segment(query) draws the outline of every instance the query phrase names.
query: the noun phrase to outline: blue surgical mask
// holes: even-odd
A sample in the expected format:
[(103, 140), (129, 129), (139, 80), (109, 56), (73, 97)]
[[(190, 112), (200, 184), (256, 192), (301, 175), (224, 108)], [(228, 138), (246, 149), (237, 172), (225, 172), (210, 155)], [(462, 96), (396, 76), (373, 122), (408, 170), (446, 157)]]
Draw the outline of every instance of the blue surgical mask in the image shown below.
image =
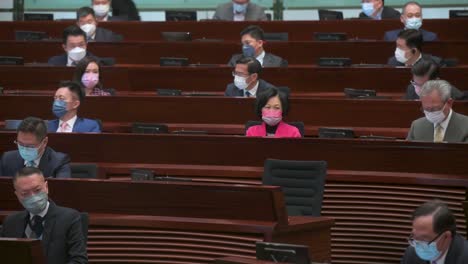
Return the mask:
[(65, 101), (61, 100), (54, 100), (52, 110), (54, 114), (57, 118), (60, 118), (64, 116), (67, 112), (66, 106), (67, 108), (67, 104)]
[(30, 162), (35, 161), (38, 157), (38, 149), (40, 148), (28, 147), (22, 146), (18, 144), (18, 150), (20, 155), (25, 161)]
[(233, 3), (233, 6), (234, 12), (239, 14), (240, 13), (246, 13), (247, 8), (247, 4), (241, 4)]
[(255, 49), (254, 47), (250, 45), (244, 44), (242, 48), (243, 55), (246, 57), (255, 57)]
[(426, 243), (428, 242), (422, 242), (418, 241), (414, 246), (416, 254), (417, 254), (420, 259), (427, 261), (433, 261), (440, 257), (441, 252), (437, 249), (437, 246), (435, 241), (429, 244)]
[(422, 23), (422, 18), (412, 17), (414, 18), (410, 18), (406, 19), (405, 24), (405, 28), (408, 29), (412, 29), (419, 30), (420, 27), (421, 29)]
[(375, 10), (374, 11), (374, 7), (373, 3), (362, 3), (362, 9), (363, 13), (369, 17), (371, 17)]
[(38, 193), (30, 196), (20, 201), (25, 209), (29, 212), (34, 215), (36, 215), (40, 213), (46, 208), (48, 200), (48, 194), (42, 191)]

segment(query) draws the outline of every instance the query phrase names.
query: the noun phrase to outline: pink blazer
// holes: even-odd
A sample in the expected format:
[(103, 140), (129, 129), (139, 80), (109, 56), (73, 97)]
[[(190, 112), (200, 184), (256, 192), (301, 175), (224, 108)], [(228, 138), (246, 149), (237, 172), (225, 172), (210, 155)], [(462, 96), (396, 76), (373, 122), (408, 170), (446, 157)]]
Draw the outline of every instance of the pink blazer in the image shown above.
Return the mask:
[[(301, 137), (301, 135), (297, 127), (288, 124), (282, 121), (278, 124), (278, 127), (274, 136), (276, 138), (289, 137), (293, 138), (297, 137)], [(266, 132), (266, 125), (263, 121), (261, 125), (258, 125), (252, 126), (247, 130), (246, 135), (248, 137), (264, 137), (267, 135)]]

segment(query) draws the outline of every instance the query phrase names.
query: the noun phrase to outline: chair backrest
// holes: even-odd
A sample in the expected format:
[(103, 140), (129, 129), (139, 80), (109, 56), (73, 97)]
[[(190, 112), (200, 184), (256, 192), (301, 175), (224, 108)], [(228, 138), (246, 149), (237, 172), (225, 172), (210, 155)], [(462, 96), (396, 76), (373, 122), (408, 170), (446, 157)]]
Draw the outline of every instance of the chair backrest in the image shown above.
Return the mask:
[[(294, 126), (297, 128), (298, 128), (299, 132), (300, 133), (302, 137), (304, 137), (305, 131), (305, 126), (303, 122), (287, 122), (287, 124)], [(245, 127), (245, 135), (247, 131), (251, 126), (259, 125), (262, 124), (262, 121), (260, 121), (250, 120), (246, 122)]]
[(323, 198), (325, 179), (327, 172), (327, 161), (298, 161), (284, 160), (266, 159), (264, 166), (264, 173), (262, 181), (264, 185), (280, 186), (284, 194), (287, 212), (289, 216), (320, 216)]
[(18, 127), (22, 121), (23, 120), (5, 120), (4, 123), (4, 130), (16, 131)]
[(166, 124), (150, 123), (133, 123), (132, 126), (132, 133), (152, 134), (164, 134), (169, 133), (169, 129), (167, 125)]
[(89, 220), (89, 216), (87, 212), (80, 212), (82, 228), (83, 234), (85, 239), (85, 243), (87, 243), (88, 239), (88, 232)]
[(70, 164), (71, 172), (71, 178), (97, 178), (98, 171), (98, 167), (97, 164), (89, 163), (72, 163)]
[(275, 41), (288, 41), (289, 39), (289, 34), (286, 32), (273, 32), (275, 33), (269, 32), (271, 33), (266, 33), (264, 34), (264, 38), (265, 40), (270, 42)]

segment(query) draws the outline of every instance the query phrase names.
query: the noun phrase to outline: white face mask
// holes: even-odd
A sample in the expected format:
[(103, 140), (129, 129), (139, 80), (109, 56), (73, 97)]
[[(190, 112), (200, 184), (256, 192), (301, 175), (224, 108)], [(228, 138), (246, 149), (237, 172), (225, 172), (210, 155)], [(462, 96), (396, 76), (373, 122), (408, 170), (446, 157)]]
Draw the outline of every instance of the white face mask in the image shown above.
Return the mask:
[(84, 58), (86, 55), (86, 49), (80, 48), (81, 47), (77, 47), (67, 52), (68, 56), (72, 61), (77, 62)]
[(234, 84), (237, 88), (241, 90), (245, 90), (248, 86), (249, 85), (246, 80), (248, 78), (239, 76), (235, 75), (237, 76), (234, 76)]
[(412, 17), (414, 18), (410, 18), (406, 19), (405, 24), (405, 28), (408, 29), (412, 29), (419, 30), (419, 29), (422, 25), (422, 18)]
[(446, 116), (444, 112), (445, 106), (445, 104), (443, 108), (443, 109), (439, 111), (435, 111), (431, 112), (424, 110), (424, 113), (428, 121), (434, 124), (439, 124), (445, 120)]
[(405, 51), (397, 47), (395, 51), (395, 58), (396, 58), (398, 62), (405, 64), (408, 60), (409, 59), (405, 57)]
[(85, 24), (80, 27), (86, 34), (88, 38), (92, 37), (94, 34), (96, 30), (96, 26), (93, 22), (92, 24)]
[(96, 16), (100, 17), (104, 17), (108, 14), (110, 9), (110, 5), (108, 4), (102, 4), (100, 5), (94, 5), (93, 8), (96, 15)]

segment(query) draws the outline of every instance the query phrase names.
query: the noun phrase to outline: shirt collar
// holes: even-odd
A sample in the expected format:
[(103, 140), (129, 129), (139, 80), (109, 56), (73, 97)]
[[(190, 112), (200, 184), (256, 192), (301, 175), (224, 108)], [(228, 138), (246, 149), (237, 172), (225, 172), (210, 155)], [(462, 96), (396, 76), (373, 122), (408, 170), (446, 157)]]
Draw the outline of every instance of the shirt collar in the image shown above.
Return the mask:
[(437, 260), (434, 262), (437, 264), (444, 264), (445, 262), (445, 260), (447, 255), (448, 249), (447, 249), (443, 255)]
[(252, 97), (255, 97), (256, 95), (257, 90), (258, 90), (259, 83), (258, 79), (256, 85), (249, 90), (247, 90), (245, 91), (250, 93)]
[(266, 53), (264, 52), (266, 51), (261, 51), (263, 52), (259, 54), (256, 58), (260, 63), (263, 67), (264, 58)]
[[(38, 214), (37, 215), (43, 218), (44, 218), (48, 211), (50, 203), (48, 200), (47, 203), (46, 207), (43, 211)], [(31, 220), (34, 216), (33, 214), (29, 213), (30, 217)]]
[(443, 128), (444, 132), (447, 128), (451, 118), (453, 112), (451, 108), (450, 111), (446, 119), (439, 124), (434, 124), (434, 128), (436, 128), (437, 125), (439, 125)]
[(417, 60), (411, 65), (405, 65), (408, 66), (412, 66), (418, 63), (418, 60), (419, 62), (422, 58), (422, 54), (421, 52)]
[[(67, 121), (65, 122), (67, 123), (69, 127), (73, 129), (75, 123), (77, 119), (77, 115), (74, 116), (74, 117)], [(61, 126), (63, 122), (63, 121), (59, 119), (59, 126), (57, 127), (61, 127)]]

